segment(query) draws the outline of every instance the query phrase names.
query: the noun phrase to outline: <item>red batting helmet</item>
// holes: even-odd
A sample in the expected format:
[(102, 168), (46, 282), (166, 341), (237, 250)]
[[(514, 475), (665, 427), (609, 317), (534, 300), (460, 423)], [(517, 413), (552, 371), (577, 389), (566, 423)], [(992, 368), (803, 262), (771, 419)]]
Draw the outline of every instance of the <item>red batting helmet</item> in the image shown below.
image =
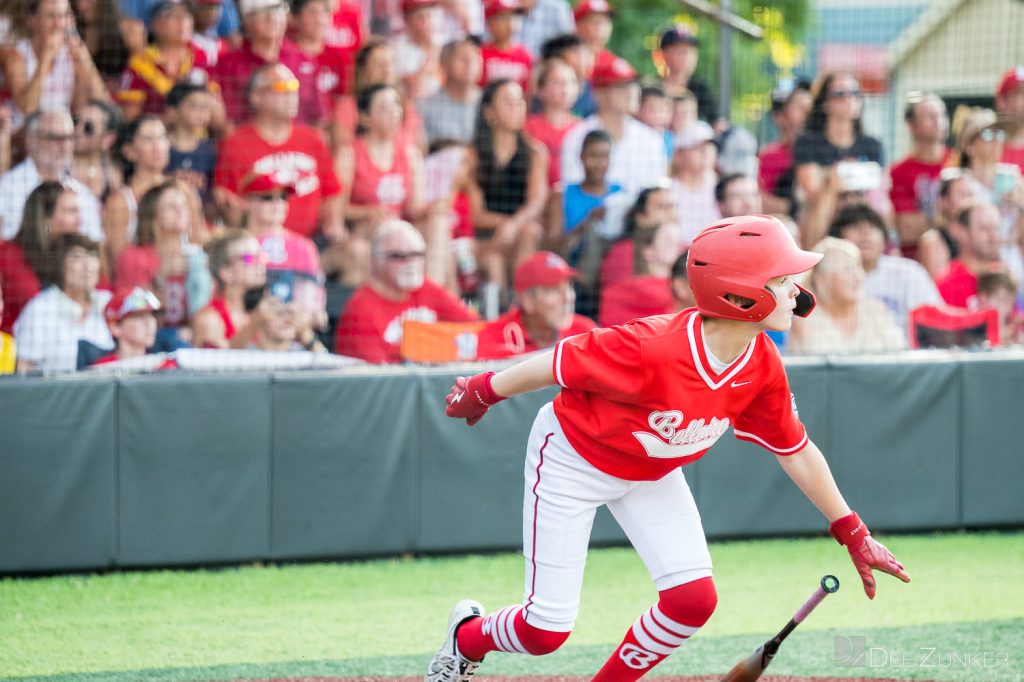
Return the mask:
[[(804, 272), (818, 263), (823, 255), (801, 250), (780, 220), (764, 215), (751, 215), (727, 219), (704, 229), (694, 239), (688, 252), (687, 274), (699, 312), (705, 316), (745, 321), (761, 321), (777, 307), (774, 295), (765, 285), (772, 278)], [(795, 313), (805, 318), (815, 306), (814, 295), (800, 286)], [(728, 294), (753, 300), (754, 304), (746, 309), (728, 300)]]

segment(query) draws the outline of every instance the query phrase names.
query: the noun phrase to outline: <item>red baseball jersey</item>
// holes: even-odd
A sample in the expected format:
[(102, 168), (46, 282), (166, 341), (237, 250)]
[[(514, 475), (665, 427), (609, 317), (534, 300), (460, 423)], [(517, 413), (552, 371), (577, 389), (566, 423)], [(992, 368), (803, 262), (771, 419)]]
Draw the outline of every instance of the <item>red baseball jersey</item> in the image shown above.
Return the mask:
[[(540, 350), (544, 348), (528, 337), (519, 307), (514, 307), (505, 314), (487, 324), (478, 334), (477, 359), (499, 359)], [(589, 331), (595, 327), (595, 323), (587, 317), (580, 315), (574, 315), (569, 326), (560, 333), (560, 338), (566, 338)]]
[(249, 173), (259, 174), (288, 173), (294, 176), (295, 194), (289, 198), (289, 209), (284, 227), (309, 238), (317, 232), (321, 200), (339, 194), (342, 188), (335, 172), (329, 149), (318, 130), (294, 123), (290, 139), (279, 145), (272, 144), (261, 137), (253, 125), (242, 126), (221, 142), (214, 178), (215, 185), (239, 194), (242, 180)]
[(405, 301), (396, 301), (384, 298), (369, 285), (362, 285), (352, 296), (341, 315), (337, 325), (334, 353), (359, 358), (372, 363), (397, 363), (401, 361), (400, 345), (403, 334), (403, 322), (407, 319), (430, 323), (440, 321), (465, 322), (478, 320), (477, 315), (465, 306), (450, 292), (429, 280), (425, 280), (423, 286), (411, 292)]
[(504, 50), (499, 49), (490, 43), (481, 46), (481, 54), (483, 66), (479, 83), (482, 87), (495, 80), (506, 79), (517, 81), (525, 93), (528, 91), (533, 59), (528, 50), (520, 44), (514, 44)]
[(676, 314), (648, 317), (621, 326), (599, 329), (561, 341), (556, 347), (553, 364), (554, 377), (563, 388), (554, 401), (554, 410), (566, 437), (581, 456), (603, 472), (628, 480), (657, 480), (678, 467), (699, 459), (732, 426), (737, 438), (754, 442), (778, 455), (793, 455), (808, 443), (807, 431), (799, 420), (779, 351), (765, 334), (759, 334), (733, 363), (719, 375), (709, 362), (702, 333), (703, 319), (694, 308)]

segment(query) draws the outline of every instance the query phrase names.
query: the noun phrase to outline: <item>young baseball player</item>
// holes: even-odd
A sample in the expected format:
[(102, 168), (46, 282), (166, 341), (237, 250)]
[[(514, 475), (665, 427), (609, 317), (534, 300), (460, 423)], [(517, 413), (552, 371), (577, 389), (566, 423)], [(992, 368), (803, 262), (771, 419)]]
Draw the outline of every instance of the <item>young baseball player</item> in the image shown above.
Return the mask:
[(593, 680), (603, 682), (635, 681), (677, 649), (709, 619), (717, 603), (710, 558), (699, 515), (680, 467), (698, 459), (732, 426), (738, 438), (759, 444), (774, 454), (785, 472), (830, 522), (830, 534), (848, 550), (869, 598), (875, 595), (874, 569), (910, 581), (901, 564), (876, 540), (844, 500), (820, 451), (810, 440), (797, 414), (780, 354), (763, 331), (788, 331), (794, 314), (805, 317), (814, 308), (814, 296), (794, 282), (792, 276), (810, 269), (822, 256), (801, 250), (779, 220), (766, 216), (742, 216), (711, 225), (694, 238), (686, 265), (697, 308), (599, 329), (562, 340), (552, 350), (504, 370), (459, 378), (446, 400), (448, 416), (476, 424), (493, 404), (515, 395), (558, 384), (563, 390), (539, 411), (529, 438), (525, 468), (524, 516), (525, 602), (484, 616), (482, 605), (463, 599), (452, 610), (445, 640), (424, 677), (429, 682), (469, 680), (486, 653), (493, 651), (540, 655), (555, 651), (568, 637), (576, 619), (590, 531), (597, 507), (607, 505), (641, 557), (659, 591), (659, 601), (640, 616)]

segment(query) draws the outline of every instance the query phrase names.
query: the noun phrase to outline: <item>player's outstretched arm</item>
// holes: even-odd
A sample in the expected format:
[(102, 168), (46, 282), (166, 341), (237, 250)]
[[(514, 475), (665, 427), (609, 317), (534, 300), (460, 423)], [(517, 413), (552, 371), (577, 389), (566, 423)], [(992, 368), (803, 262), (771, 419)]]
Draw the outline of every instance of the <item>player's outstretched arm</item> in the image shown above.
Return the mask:
[(830, 522), (829, 533), (841, 544), (846, 546), (857, 571), (862, 580), (865, 592), (869, 599), (874, 599), (876, 588), (872, 570), (879, 570), (894, 576), (905, 582), (911, 581), (902, 564), (882, 545), (872, 538), (867, 527), (846, 503), (835, 482), (824, 456), (814, 443), (808, 440), (808, 445), (796, 454), (789, 456), (777, 456), (780, 466), (808, 498)]
[(449, 417), (466, 419), (468, 425), (472, 426), (480, 420), (491, 406), (505, 399), (519, 394), (542, 389), (555, 383), (552, 369), (553, 363), (553, 350), (532, 357), (497, 373), (486, 372), (470, 377), (458, 377), (446, 400), (447, 406), (446, 413)]

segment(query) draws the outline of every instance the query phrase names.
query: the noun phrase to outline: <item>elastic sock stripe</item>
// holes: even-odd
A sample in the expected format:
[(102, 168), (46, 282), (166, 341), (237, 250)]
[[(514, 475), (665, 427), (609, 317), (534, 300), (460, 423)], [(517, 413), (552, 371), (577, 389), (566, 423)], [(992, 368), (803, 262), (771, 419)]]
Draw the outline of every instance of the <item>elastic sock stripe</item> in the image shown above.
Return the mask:
[(673, 653), (677, 647), (667, 645), (658, 641), (645, 630), (642, 622), (639, 618), (632, 627), (632, 632), (638, 643), (646, 650), (650, 652), (667, 656)]
[(522, 644), (515, 629), (515, 622), (522, 608), (518, 607), (508, 609), (508, 615), (505, 619), (505, 627), (507, 636), (513, 648), (518, 653), (525, 654), (529, 653)]
[(677, 635), (659, 625), (650, 610), (642, 615), (640, 620), (643, 628), (652, 636), (663, 642), (668, 646), (679, 647), (688, 637)]
[(687, 638), (695, 634), (701, 628), (682, 624), (666, 616), (657, 604), (651, 608), (651, 614), (655, 621), (662, 627), (673, 634), (682, 637)]

